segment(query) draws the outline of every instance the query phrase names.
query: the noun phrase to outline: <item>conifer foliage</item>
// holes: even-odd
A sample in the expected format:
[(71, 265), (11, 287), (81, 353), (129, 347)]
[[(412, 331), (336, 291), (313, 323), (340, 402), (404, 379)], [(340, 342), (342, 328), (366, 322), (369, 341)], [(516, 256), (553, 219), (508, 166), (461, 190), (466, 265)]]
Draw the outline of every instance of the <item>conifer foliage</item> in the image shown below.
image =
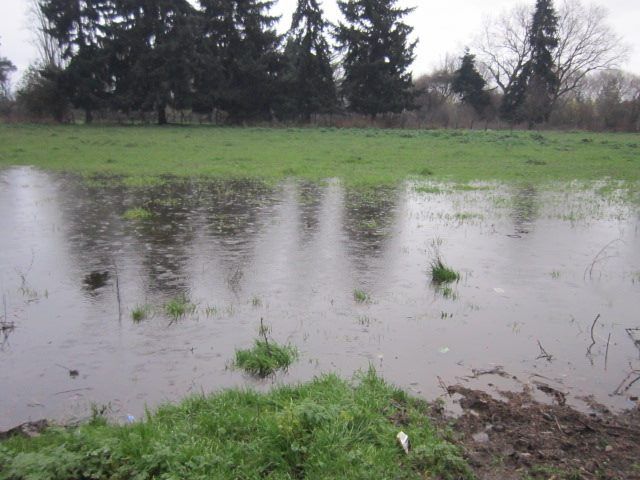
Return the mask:
[(464, 55), (461, 59), (461, 65), (454, 73), (452, 85), (452, 90), (461, 97), (462, 103), (466, 104), (472, 107), (478, 115), (482, 116), (490, 103), (489, 93), (485, 90), (486, 82), (476, 68), (475, 57), (467, 48)]
[(402, 18), (414, 9), (397, 8), (397, 0), (338, 0), (338, 5), (345, 21), (339, 23), (335, 36), (340, 50), (344, 55), (343, 67), (344, 75), (341, 83), (342, 93), (351, 111), (369, 115), (373, 117), (381, 113), (390, 112), (399, 112), (412, 107), (412, 76), (409, 69), (414, 59), (414, 50), (417, 42), (410, 42), (409, 37), (414, 28), (402, 22)]

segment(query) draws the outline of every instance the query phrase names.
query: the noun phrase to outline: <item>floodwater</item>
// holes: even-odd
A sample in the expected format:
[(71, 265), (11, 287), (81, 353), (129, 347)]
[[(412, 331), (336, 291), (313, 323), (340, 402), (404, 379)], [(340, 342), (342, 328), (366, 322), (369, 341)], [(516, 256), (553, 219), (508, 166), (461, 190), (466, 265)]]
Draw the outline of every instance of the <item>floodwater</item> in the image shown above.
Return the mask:
[[(388, 381), (430, 400), (444, 394), (441, 385), (467, 381), (476, 372), (500, 367), (524, 384), (546, 383), (568, 394), (573, 402), (586, 394), (613, 408), (629, 408), (640, 391), (640, 381), (627, 388), (640, 364), (640, 350), (627, 329), (640, 328), (640, 218), (638, 208), (613, 194), (603, 195), (567, 184), (554, 189), (492, 185), (460, 190), (451, 185), (415, 189), (415, 185), (364, 191), (345, 187), (335, 180), (317, 184), (289, 180), (273, 186), (260, 183), (183, 181), (142, 188), (111, 186), (30, 168), (0, 170), (0, 314), (6, 327), (0, 339), (0, 430), (46, 416), (65, 423), (88, 417), (93, 404), (120, 420), (166, 401), (176, 401), (190, 393), (209, 392), (232, 386), (251, 386), (262, 389), (281, 383), (303, 381), (327, 371), (347, 376), (372, 364)], [(259, 382), (230, 367), (236, 348), (250, 347), (262, 318), (272, 329), (272, 339), (297, 345), (301, 359), (286, 372)], [(431, 284), (429, 264), (434, 255), (434, 241), (444, 261), (462, 274), (462, 280), (445, 290)], [(175, 321), (163, 314), (162, 305), (181, 294), (196, 306), (195, 312)], [(125, 210), (142, 206), (154, 213), (150, 219), (125, 220)], [(138, 305), (150, 305), (155, 313), (137, 324), (130, 313)], [(369, 294), (369, 302), (359, 303), (353, 299), (356, 288)], [(495, 384), (505, 379), (494, 375), (480, 377)]]

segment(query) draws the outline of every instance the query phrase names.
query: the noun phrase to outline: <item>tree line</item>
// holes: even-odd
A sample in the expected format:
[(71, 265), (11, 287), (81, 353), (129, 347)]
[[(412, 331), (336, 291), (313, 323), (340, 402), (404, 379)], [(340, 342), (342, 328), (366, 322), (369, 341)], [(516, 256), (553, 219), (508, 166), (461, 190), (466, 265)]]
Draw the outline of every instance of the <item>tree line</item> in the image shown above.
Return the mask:
[[(403, 20), (412, 10), (398, 7), (397, 0), (337, 0), (341, 18), (335, 25), (327, 21), (318, 0), (298, 0), (288, 32), (282, 35), (274, 29), (279, 18), (271, 14), (275, 0), (199, 0), (195, 5), (186, 0), (32, 0), (41, 61), (27, 72), (18, 93), (18, 100), (28, 112), (64, 120), (70, 106), (84, 112), (85, 122), (91, 122), (96, 112), (110, 112), (129, 118), (154, 116), (159, 124), (167, 123), (167, 112), (185, 112), (232, 123), (251, 121), (309, 121), (316, 115), (353, 114), (373, 120), (382, 115), (421, 120), (430, 118), (437, 127), (455, 115), (455, 124), (467, 126), (477, 122), (530, 126), (570, 120), (570, 113), (578, 104), (595, 106), (606, 94), (609, 102), (640, 104), (640, 94), (612, 93), (612, 81), (599, 92), (586, 94), (600, 71), (610, 73), (625, 57), (628, 48), (606, 24), (606, 10), (596, 6), (585, 7), (579, 0), (563, 0), (557, 9), (552, 0), (537, 0), (533, 6), (519, 5), (500, 17), (489, 19), (475, 44), (445, 66), (414, 81), (411, 70), (416, 42), (409, 40), (414, 29)], [(0, 57), (0, 75), (6, 76), (7, 68)], [(625, 120), (627, 127), (639, 124), (631, 117)]]

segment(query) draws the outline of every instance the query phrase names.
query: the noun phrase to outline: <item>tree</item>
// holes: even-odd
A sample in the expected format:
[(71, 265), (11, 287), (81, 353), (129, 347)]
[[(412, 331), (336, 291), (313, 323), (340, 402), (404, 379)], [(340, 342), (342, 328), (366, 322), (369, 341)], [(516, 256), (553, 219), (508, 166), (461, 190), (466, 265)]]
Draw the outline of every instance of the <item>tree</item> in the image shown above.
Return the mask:
[(111, 69), (111, 76), (115, 79), (114, 104), (118, 109), (128, 112), (132, 110), (156, 112), (158, 125), (167, 124), (166, 110), (168, 105), (180, 110), (190, 106), (192, 93), (193, 63), (192, 48), (196, 38), (195, 23), (195, 12), (187, 0), (152, 0), (136, 1), (118, 0), (116, 4), (115, 13), (106, 31), (108, 39), (106, 51)]
[(108, 70), (108, 59), (103, 48), (104, 36), (104, 26), (109, 20), (106, 14), (111, 6), (109, 0), (40, 0), (39, 6), (49, 27), (46, 33), (55, 39), (66, 66), (65, 70), (52, 69), (48, 71), (56, 76), (55, 83), (60, 85), (74, 106), (85, 110), (85, 122), (90, 123), (93, 118), (93, 111), (104, 106), (108, 96), (110, 78)]
[(44, 70), (32, 65), (28, 68), (23, 77), (18, 88), (17, 95), (17, 102), (19, 107), (31, 116), (40, 118), (45, 117), (53, 118), (56, 122), (63, 122), (68, 113), (69, 105), (61, 85), (58, 83), (61, 78), (58, 72), (48, 70), (56, 67), (46, 67)]
[(461, 57), (461, 65), (454, 73), (452, 85), (452, 90), (461, 97), (462, 103), (471, 106), (479, 116), (483, 116), (486, 109), (490, 103), (489, 93), (485, 90), (486, 82), (477, 69), (475, 63), (475, 55), (471, 54), (467, 48), (463, 57)]
[(524, 107), (526, 111), (525, 115), (530, 124), (548, 121), (559, 87), (559, 81), (554, 60), (554, 53), (559, 44), (558, 33), (558, 18), (554, 9), (552, 0), (537, 0), (529, 37), (529, 43), (531, 47), (531, 57), (527, 71), (529, 74)]
[(282, 59), (279, 49), (282, 38), (276, 31), (274, 27), (279, 18), (268, 14), (275, 1), (241, 0), (200, 0), (203, 12), (207, 47), (203, 50), (210, 56), (205, 58), (205, 63), (211, 62), (219, 72), (208, 87), (205, 82), (199, 81), (199, 97), (209, 98), (209, 103), (227, 112), (231, 122), (239, 122), (248, 119), (271, 119), (274, 106), (280, 92), (279, 78), (282, 68)]
[(10, 60), (5, 57), (0, 57), (0, 99), (4, 99), (8, 98), (10, 93), (9, 84), (9, 78), (10, 74), (16, 70), (15, 66)]
[(344, 77), (341, 83), (342, 92), (347, 101), (350, 110), (375, 117), (380, 113), (391, 112), (399, 112), (411, 107), (413, 102), (412, 75), (408, 70), (414, 59), (414, 50), (417, 42), (409, 42), (408, 37), (414, 29), (400, 20), (414, 9), (396, 8), (397, 0), (338, 0), (338, 6), (347, 23), (339, 23), (335, 35), (339, 49), (343, 54)]
[[(563, 0), (558, 11), (558, 45), (554, 52), (554, 62), (559, 83), (555, 96), (555, 104), (577, 88), (583, 79), (592, 72), (616, 68), (627, 56), (629, 48), (622, 40), (607, 24), (607, 10), (597, 5), (586, 6), (579, 0)], [(529, 36), (534, 12), (525, 4), (518, 4), (509, 11), (502, 14), (496, 18), (487, 18), (481, 34), (476, 41), (476, 47), (480, 54), (478, 58), (491, 77), (492, 82), (504, 93), (510, 90), (517, 90), (512, 84), (518, 81), (524, 67), (531, 55), (531, 47)]]
[(322, 10), (316, 0), (298, 0), (297, 8), (293, 15), (289, 37), (285, 50), (285, 58), (287, 63), (286, 82), (290, 87), (287, 95), (293, 104), (294, 111), (308, 121), (311, 114), (327, 112), (333, 110), (337, 104), (336, 90), (330, 58), (330, 48), (324, 34), (328, 24), (324, 19)]
[(38, 52), (38, 59), (36, 62), (37, 67), (45, 68), (54, 68), (61, 69), (63, 66), (63, 52), (55, 38), (49, 33), (55, 28), (43, 11), (44, 0), (29, 0), (27, 16), (32, 29), (33, 36), (32, 41)]

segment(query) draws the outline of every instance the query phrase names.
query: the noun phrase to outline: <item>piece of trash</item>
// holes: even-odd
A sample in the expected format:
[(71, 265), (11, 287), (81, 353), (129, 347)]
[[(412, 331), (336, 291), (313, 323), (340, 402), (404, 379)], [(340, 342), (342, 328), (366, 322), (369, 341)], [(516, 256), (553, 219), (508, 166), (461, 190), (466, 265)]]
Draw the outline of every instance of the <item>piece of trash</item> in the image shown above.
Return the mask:
[(439, 353), (444, 354), (448, 353), (450, 350), (450, 348), (448, 347), (442, 347), (439, 349)]
[(75, 378), (79, 375), (79, 371), (75, 369), (71, 369), (70, 371), (69, 369), (69, 374), (71, 378)]
[(129, 414), (127, 416), (127, 422), (130, 423), (134, 423), (136, 419), (135, 418), (133, 415)]
[(406, 454), (409, 454), (410, 448), (409, 436), (402, 431), (397, 434), (397, 439), (400, 445)]
[(497, 287), (493, 289), (495, 293), (500, 294), (504, 294), (505, 292), (505, 290), (501, 288)]

